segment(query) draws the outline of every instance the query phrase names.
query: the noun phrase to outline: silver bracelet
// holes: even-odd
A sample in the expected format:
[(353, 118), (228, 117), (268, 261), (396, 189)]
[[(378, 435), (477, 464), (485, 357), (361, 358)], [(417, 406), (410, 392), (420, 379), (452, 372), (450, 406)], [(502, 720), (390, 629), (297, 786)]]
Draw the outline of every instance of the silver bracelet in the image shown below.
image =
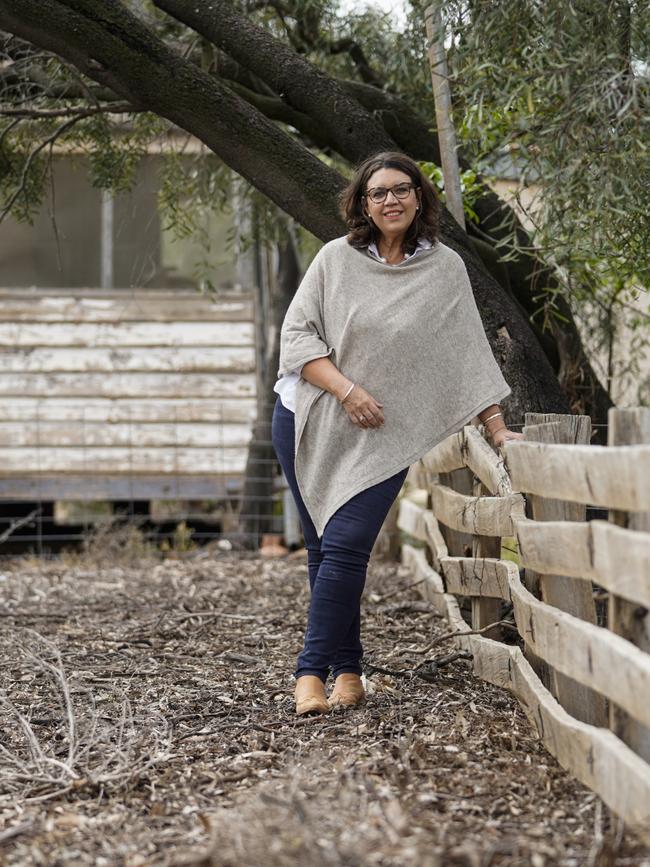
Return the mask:
[(351, 392), (355, 385), (355, 383), (353, 383), (350, 387), (346, 393), (340, 401), (341, 405), (347, 397)]
[(503, 413), (499, 411), (491, 415), (482, 422), (485, 426), (485, 424), (493, 419), (503, 415)]

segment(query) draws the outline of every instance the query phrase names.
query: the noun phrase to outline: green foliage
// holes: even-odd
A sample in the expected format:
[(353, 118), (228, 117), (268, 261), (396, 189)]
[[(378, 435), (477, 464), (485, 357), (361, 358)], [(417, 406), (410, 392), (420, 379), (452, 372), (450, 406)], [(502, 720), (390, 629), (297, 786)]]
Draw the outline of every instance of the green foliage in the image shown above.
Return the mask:
[[(557, 315), (557, 294), (567, 298), (588, 336), (588, 345), (595, 355), (607, 358), (601, 377), (610, 385), (615, 375), (633, 381), (650, 340), (650, 312), (642, 294), (650, 284), (650, 222), (647, 218), (647, 199), (650, 188), (650, 71), (647, 60), (650, 43), (650, 11), (648, 0), (593, 0), (582, 2), (519, 0), (497, 3), (486, 0), (452, 0), (444, 5), (448, 43), (448, 54), (457, 134), (464, 157), (486, 177), (506, 170), (523, 185), (538, 189), (532, 202), (522, 195), (516, 200), (529, 230), (529, 248), (554, 267), (559, 286), (539, 288), (539, 319)], [(500, 248), (503, 259), (512, 258), (521, 249), (522, 237), (514, 232)], [(411, 20), (414, 27), (421, 26), (425, 2), (415, 2)]]
[(70, 116), (53, 118), (26, 118), (19, 123), (13, 118), (0, 121), (0, 193), (3, 217), (9, 213), (17, 220), (31, 222), (42, 201), (52, 178), (52, 165), (57, 155), (73, 151), (87, 157), (91, 183), (98, 188), (109, 189), (116, 193), (130, 190), (135, 182), (137, 167), (148, 146), (163, 127), (163, 122), (154, 115), (144, 113), (110, 118), (105, 114), (98, 113), (87, 117)]
[(131, 191), (135, 182), (138, 164), (147, 151), (149, 144), (169, 126), (166, 122), (149, 113), (128, 115), (128, 120), (117, 123), (105, 114), (98, 114), (81, 122), (75, 133), (75, 143), (88, 157), (91, 181), (93, 185), (101, 189), (109, 189), (115, 193)]
[(219, 212), (232, 209), (230, 197), (234, 180), (232, 172), (219, 158), (206, 149), (201, 148), (198, 153), (188, 153), (184, 147), (176, 147), (170, 142), (161, 159), (159, 201), (164, 229), (172, 231), (177, 238), (184, 238), (203, 232), (205, 212)]
[[(479, 224), (479, 218), (472, 206), (484, 191), (484, 187), (476, 171), (469, 169), (460, 173), (460, 179), (463, 207), (466, 218)], [(419, 163), (421, 170), (437, 188), (440, 200), (445, 204), (446, 200), (442, 169), (434, 163), (425, 161)]]

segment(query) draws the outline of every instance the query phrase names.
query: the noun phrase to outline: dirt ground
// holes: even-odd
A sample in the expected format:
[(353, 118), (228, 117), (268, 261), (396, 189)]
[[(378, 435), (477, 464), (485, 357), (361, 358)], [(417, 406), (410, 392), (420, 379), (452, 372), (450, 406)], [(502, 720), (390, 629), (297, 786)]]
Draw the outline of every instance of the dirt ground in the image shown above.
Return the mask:
[[(181, 560), (128, 560), (118, 546), (106, 556), (0, 562), (0, 865), (181, 865), (235, 867), (242, 865), (421, 865), (425, 867), (509, 865), (650, 865), (650, 853), (614, 822), (596, 797), (570, 778), (544, 750), (516, 702), (508, 694), (472, 678), (468, 662), (459, 659), (440, 671), (434, 682), (373, 672), (367, 676), (368, 702), (362, 709), (339, 709), (324, 717), (300, 719), (293, 714), (293, 665), (301, 644), (308, 602), (307, 568), (302, 557), (269, 561), (242, 554), (203, 551)], [(417, 651), (448, 629), (420, 599), (407, 570), (397, 564), (372, 562), (365, 594), (363, 628), (367, 663), (405, 672), (424, 659)], [(430, 656), (445, 655), (452, 648), (442, 642)]]

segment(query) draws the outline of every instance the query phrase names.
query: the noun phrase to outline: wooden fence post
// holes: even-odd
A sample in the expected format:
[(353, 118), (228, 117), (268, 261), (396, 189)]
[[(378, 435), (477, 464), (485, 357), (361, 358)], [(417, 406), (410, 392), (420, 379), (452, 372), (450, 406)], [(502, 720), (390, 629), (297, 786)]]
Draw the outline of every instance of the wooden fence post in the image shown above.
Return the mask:
[[(501, 599), (472, 597), (472, 629), (481, 629), (490, 624), (500, 621), (502, 604)], [(501, 537), (476, 535), (473, 541), (473, 556), (477, 558), (494, 558), (499, 559), (501, 555)], [(495, 627), (484, 634), (488, 638), (499, 641), (503, 636), (501, 627)], [(491, 494), (481, 482), (477, 481), (474, 487), (474, 495), (478, 497)]]
[[(580, 579), (557, 575), (539, 575), (539, 592), (543, 601), (588, 622), (596, 623), (596, 610), (590, 583)], [(524, 438), (529, 441), (572, 444), (589, 444), (591, 432), (591, 419), (587, 416), (534, 413), (525, 413)], [(562, 706), (575, 718), (591, 724), (605, 726), (607, 718), (605, 700), (593, 691), (559, 672), (550, 670), (551, 690)], [(527, 499), (534, 521), (585, 521), (587, 508), (583, 505), (529, 495)]]
[[(471, 534), (456, 530), (443, 524), (441, 529), (450, 556), (472, 556), (473, 538)], [(474, 476), (471, 470), (467, 468), (461, 468), (447, 472), (439, 473), (439, 479), (440, 483), (447, 486), (460, 493), (471, 496), (473, 492)]]
[[(641, 649), (650, 653), (650, 614), (647, 609), (610, 593), (608, 609), (608, 629), (622, 636)], [(608, 414), (608, 446), (650, 444), (650, 408), (611, 408)], [(614, 704), (610, 702), (610, 729), (641, 757), (650, 762), (650, 729), (632, 718)], [(650, 532), (650, 512), (629, 512), (610, 510), (609, 520), (621, 527)], [(650, 478), (645, 482), (650, 486)]]
[[(449, 556), (473, 556), (474, 538), (471, 534), (463, 532), (441, 524), (440, 528)], [(446, 472), (438, 473), (439, 482), (460, 493), (472, 496), (474, 485), (474, 474), (469, 468), (465, 467)], [(471, 618), (473, 624), (474, 616), (474, 601), (470, 600)], [(461, 606), (467, 613), (466, 602)]]

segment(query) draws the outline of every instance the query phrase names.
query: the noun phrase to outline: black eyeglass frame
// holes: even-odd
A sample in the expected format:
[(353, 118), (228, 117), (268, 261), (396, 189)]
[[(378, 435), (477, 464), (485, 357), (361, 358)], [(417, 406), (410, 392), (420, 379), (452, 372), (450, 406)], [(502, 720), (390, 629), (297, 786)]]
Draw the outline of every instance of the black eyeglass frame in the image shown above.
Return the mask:
[[(381, 187), (377, 187), (371, 188), (362, 194), (363, 197), (370, 200), (375, 204), (382, 204), (386, 199), (389, 192), (392, 192), (396, 199), (401, 200), (407, 199), (412, 190), (418, 190), (422, 188), (411, 182), (401, 182), (389, 188)], [(385, 194), (381, 200), (376, 200), (371, 197), (371, 193), (377, 190), (385, 190)], [(409, 189), (407, 194), (403, 196), (398, 196), (394, 189), (397, 187), (402, 187), (407, 185)]]

